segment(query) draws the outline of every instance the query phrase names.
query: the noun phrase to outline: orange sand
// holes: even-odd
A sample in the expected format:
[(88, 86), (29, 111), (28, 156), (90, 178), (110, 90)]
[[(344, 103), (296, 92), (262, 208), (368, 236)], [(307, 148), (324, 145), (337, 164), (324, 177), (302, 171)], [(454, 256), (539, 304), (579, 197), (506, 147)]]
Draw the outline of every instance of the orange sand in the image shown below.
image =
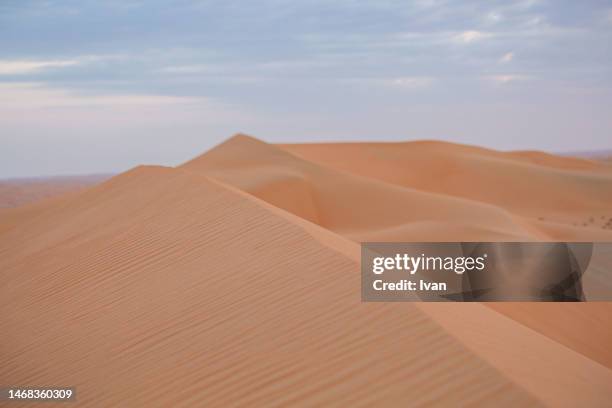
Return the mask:
[(77, 386), (78, 406), (327, 406), (489, 405), (504, 406), (608, 406), (612, 399), (611, 304), (501, 304), (360, 303), (359, 240), (427, 241), (448, 240), (612, 240), (612, 230), (604, 227), (612, 214), (612, 168), (595, 162), (531, 152), (503, 153), (471, 147), (432, 142), (389, 144), (271, 145), (240, 134), (194, 160), (176, 168), (141, 166), (88, 189), (0, 212), (0, 334), (0, 384)]

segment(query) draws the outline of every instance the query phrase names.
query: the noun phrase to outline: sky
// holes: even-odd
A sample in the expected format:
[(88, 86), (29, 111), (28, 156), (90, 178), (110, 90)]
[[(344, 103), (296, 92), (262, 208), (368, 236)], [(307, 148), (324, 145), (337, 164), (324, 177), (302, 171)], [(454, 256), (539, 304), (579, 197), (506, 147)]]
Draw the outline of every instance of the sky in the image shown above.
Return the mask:
[(444, 140), (506, 150), (538, 149), (554, 152), (592, 151), (612, 148), (612, 1), (519, 0), (515, 1), (406, 0), (173, 0), (0, 0), (0, 178), (119, 172), (140, 164), (176, 165), (199, 154), (236, 133), (246, 133), (269, 142), (377, 141)]

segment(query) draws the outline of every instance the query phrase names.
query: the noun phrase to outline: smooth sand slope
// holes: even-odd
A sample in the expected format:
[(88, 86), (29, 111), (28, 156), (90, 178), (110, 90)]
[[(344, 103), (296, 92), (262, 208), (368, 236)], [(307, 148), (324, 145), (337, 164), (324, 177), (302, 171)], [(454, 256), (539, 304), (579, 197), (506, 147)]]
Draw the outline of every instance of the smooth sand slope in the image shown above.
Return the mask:
[[(360, 303), (359, 244), (361, 239), (440, 240), (552, 239), (573, 234), (580, 239), (610, 232), (602, 228), (570, 226), (564, 221), (539, 221), (530, 214), (486, 200), (423, 189), (297, 157), (297, 153), (240, 135), (176, 169), (152, 166), (139, 167), (83, 191), (0, 212), (0, 345), (0, 384), (77, 386), (78, 406), (275, 406), (280, 405), (335, 406), (480, 405), (519, 406), (607, 406), (612, 398), (612, 361), (609, 350), (612, 338), (608, 304), (561, 305), (507, 304), (488, 306), (480, 304)], [(605, 210), (600, 202), (610, 191), (606, 185), (603, 192), (589, 192), (580, 211)], [(587, 177), (609, 177), (590, 162), (567, 160)], [(546, 157), (546, 167), (563, 167), (562, 159)], [(530, 159), (518, 154), (518, 167)]]
[(178, 405), (302, 403), (315, 404), (336, 403), (363, 405), (373, 402), (407, 401), (534, 403), (535, 399), (451, 336), (410, 303), (396, 307), (360, 304), (357, 262), (323, 245), (301, 228), (248, 199), (198, 175), (157, 167), (142, 167), (129, 172), (62, 205), (48, 210), (47, 215), (4, 233), (2, 244), (2, 314), (3, 350), (0, 379), (3, 383), (28, 384), (76, 384), (81, 405)]

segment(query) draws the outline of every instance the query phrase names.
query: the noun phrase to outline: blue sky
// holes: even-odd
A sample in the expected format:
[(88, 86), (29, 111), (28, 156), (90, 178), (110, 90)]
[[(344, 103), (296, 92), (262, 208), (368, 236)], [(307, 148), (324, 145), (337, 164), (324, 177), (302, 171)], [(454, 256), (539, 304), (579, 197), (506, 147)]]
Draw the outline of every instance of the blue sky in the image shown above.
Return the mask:
[(140, 163), (179, 164), (237, 132), (245, 132), (270, 142), (439, 139), (505, 149), (541, 149), (555, 152), (612, 149), (612, 3), (608, 1), (556, 1), (534, 0), (503, 1), (289, 0), (238, 1), (190, 0), (167, 1), (149, 0), (58, 0), (54, 1), (2, 0), (0, 4), (0, 178), (6, 177), (122, 171)]

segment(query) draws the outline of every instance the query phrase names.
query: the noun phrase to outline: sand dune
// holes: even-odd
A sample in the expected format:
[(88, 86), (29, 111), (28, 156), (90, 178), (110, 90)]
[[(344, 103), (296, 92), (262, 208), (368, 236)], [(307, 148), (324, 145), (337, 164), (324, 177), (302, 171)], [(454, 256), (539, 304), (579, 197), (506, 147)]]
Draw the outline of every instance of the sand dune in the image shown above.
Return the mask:
[[(580, 214), (611, 214), (610, 172), (596, 163), (529, 152), (503, 153), (447, 144), (421, 143), (398, 145), (397, 150), (375, 144), (316, 146), (273, 146), (241, 134), (178, 168), (141, 166), (88, 189), (25, 206), (0, 211), (0, 331), (4, 334), (0, 351), (0, 384), (76, 385), (79, 406), (266, 406), (289, 405), (324, 406), (488, 405), (511, 406), (607, 406), (612, 398), (612, 331), (609, 304), (487, 304), (361, 303), (358, 243), (362, 240), (523, 240), (612, 237), (604, 227), (570, 225)], [(440, 186), (422, 185), (421, 176), (433, 182), (436, 176), (417, 165), (419, 160), (443, 180)], [(539, 194), (525, 203), (510, 198), (513, 188), (516, 194)], [(501, 178), (496, 184), (491, 172), (498, 171)], [(571, 198), (555, 190), (564, 187)]]
[(298, 158), (276, 147), (244, 135), (238, 135), (201, 156), (185, 164), (179, 168), (210, 176), (241, 189), (276, 206), (357, 241), (386, 240), (437, 239), (436, 235), (442, 230), (446, 231), (446, 239), (453, 240), (483, 237), (490, 239), (526, 239), (539, 236), (539, 232), (506, 211), (488, 204), (389, 184), (320, 166)]
[(410, 142), (406, 143), (368, 143), (281, 145), (284, 150), (310, 161), (332, 168), (406, 187), (488, 203), (531, 218), (589, 228), (597, 229), (605, 225), (605, 221), (612, 219), (612, 168), (597, 162), (583, 159), (555, 156), (539, 152), (499, 152), (475, 147), (439, 142)]
[[(366, 403), (370, 401), (498, 401), (512, 404), (536, 401), (409, 304), (396, 308), (360, 304), (358, 263), (321, 244), (301, 228), (201, 176), (175, 170), (155, 167), (136, 169), (82, 195), (65, 206), (49, 209), (46, 216), (2, 236), (2, 279), (10, 289), (2, 291), (2, 315), (15, 317), (2, 320), (5, 345), (13, 351), (10, 355), (3, 354), (0, 376), (3, 382), (76, 384), (82, 405), (157, 405), (298, 403)], [(451, 380), (455, 392), (443, 393)], [(393, 358), (393, 366), (378, 363)]]

